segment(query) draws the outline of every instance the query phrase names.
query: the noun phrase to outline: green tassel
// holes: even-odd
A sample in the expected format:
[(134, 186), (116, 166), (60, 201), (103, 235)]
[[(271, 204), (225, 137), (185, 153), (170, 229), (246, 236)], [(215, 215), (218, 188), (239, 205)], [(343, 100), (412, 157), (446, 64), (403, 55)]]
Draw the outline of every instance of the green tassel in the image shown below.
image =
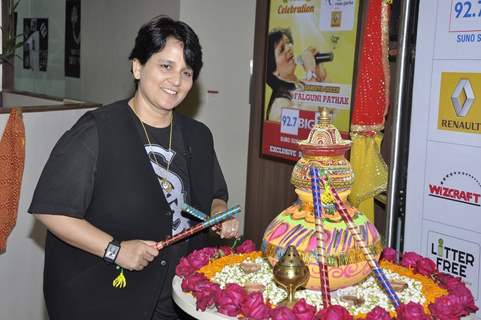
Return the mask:
[(231, 248), (234, 249), (237, 245), (237, 244), (240, 239), (241, 238), (235, 238), (235, 240), (234, 240), (232, 245)]
[(120, 274), (114, 279), (112, 284), (113, 286), (113, 287), (121, 289), (126, 287), (127, 285), (127, 281), (122, 268), (118, 266), (116, 266), (116, 269), (120, 269)]

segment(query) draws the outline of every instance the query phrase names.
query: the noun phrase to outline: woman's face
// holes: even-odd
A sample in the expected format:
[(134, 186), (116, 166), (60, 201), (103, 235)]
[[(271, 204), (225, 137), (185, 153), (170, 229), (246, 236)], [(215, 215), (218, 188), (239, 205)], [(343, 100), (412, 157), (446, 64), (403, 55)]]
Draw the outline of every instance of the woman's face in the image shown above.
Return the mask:
[(170, 111), (182, 102), (192, 87), (193, 81), (193, 70), (184, 62), (184, 55), (183, 51), (184, 47), (183, 43), (174, 38), (168, 38), (165, 47), (160, 51), (152, 55), (143, 66), (136, 58), (133, 62), (133, 70), (134, 76), (138, 81), (138, 92), (149, 105), (159, 110)]
[(296, 66), (292, 46), (292, 44), (287, 36), (283, 34), (283, 37), (279, 41), (275, 47), (274, 51), (276, 64), (276, 69), (275, 73), (279, 76), (283, 78), (288, 78), (293, 75), (294, 75)]

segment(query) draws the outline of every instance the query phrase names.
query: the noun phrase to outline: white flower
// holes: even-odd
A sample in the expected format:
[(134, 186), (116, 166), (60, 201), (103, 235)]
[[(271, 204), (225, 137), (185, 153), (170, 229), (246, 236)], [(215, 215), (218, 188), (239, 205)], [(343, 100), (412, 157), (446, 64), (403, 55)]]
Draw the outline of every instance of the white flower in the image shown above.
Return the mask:
[[(360, 313), (366, 314), (377, 306), (384, 308), (387, 312), (396, 310), (379, 284), (372, 274), (359, 284), (331, 292), (331, 300), (332, 304), (337, 304), (344, 307), (354, 316)], [(287, 292), (276, 284), (273, 278), (273, 273), (272, 268), (266, 259), (262, 258), (257, 258), (254, 262), (262, 266), (258, 271), (251, 273), (245, 273), (240, 266), (240, 263), (230, 265), (225, 267), (213, 277), (212, 281), (219, 284), (223, 289), (227, 283), (235, 283), (243, 286), (246, 282), (258, 283), (264, 285), (265, 289), (263, 293), (265, 299), (274, 305), (278, 304), (287, 297)], [(422, 293), (422, 284), (418, 281), (412, 279), (384, 269), (384, 272), (389, 281), (398, 280), (406, 283), (408, 287), (398, 294), (402, 303), (407, 303), (410, 301), (421, 304), (424, 304), (426, 300)], [(320, 291), (316, 291), (306, 289), (297, 291), (295, 295), (296, 299), (305, 298), (306, 302), (317, 307), (317, 309), (322, 309), (322, 296)], [(353, 306), (340, 298), (346, 295), (353, 296), (362, 299), (364, 303), (358, 306)]]

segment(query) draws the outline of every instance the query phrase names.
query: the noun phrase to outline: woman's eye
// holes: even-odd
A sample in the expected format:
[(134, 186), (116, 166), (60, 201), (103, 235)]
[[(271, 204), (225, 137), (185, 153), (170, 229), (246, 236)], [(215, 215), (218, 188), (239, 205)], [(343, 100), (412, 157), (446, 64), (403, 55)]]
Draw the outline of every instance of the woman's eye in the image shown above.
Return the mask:
[(189, 71), (184, 71), (186, 72), (183, 72), (184, 77), (189, 78), (193, 77), (193, 72)]
[(169, 70), (171, 69), (171, 65), (167, 64), (160, 64), (160, 67), (165, 70)]

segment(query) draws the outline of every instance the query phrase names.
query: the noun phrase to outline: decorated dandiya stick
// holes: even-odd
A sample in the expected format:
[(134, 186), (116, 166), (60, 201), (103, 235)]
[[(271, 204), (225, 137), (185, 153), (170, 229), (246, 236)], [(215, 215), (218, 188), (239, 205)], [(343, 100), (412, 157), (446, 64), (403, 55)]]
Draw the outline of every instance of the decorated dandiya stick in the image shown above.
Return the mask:
[(191, 206), (185, 203), (184, 203), (182, 207), (182, 210), (197, 218), (202, 221), (205, 221), (209, 219), (210, 217), (210, 216)]
[(160, 250), (177, 242), (193, 235), (203, 230), (219, 223), (223, 221), (228, 219), (241, 211), (240, 206), (236, 206), (231, 208), (224, 212), (222, 212), (211, 217), (207, 220), (194, 226), (183, 231), (163, 241), (161, 241), (156, 244), (156, 249)]
[(316, 167), (310, 166), (311, 183), (311, 187), (313, 198), (317, 244), (317, 254), (320, 273), (321, 294), (324, 308), (331, 306), (331, 300), (330, 291), (329, 280), (326, 257), (326, 250), (323, 239), (324, 231), (321, 218), (322, 218), (322, 204), (320, 194), (320, 183), (319, 172)]
[(327, 185), (330, 191), (333, 196), (337, 206), (340, 214), (347, 226), (357, 244), (361, 249), (379, 284), (383, 289), (394, 306), (397, 308), (401, 303), (399, 298), (392, 287), (384, 272), (380, 267), (378, 263), (369, 250), (367, 246), (367, 241), (364, 241), (358, 230), (357, 226), (355, 225), (344, 204), (336, 190), (329, 184), (327, 176), (323, 175), (320, 179), (325, 186)]

